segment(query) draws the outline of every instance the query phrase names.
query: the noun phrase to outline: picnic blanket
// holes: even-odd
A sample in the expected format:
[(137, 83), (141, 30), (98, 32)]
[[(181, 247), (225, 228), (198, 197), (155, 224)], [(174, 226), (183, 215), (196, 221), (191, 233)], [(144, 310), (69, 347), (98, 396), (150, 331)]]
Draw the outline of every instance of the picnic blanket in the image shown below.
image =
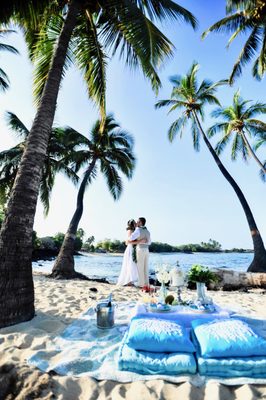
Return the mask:
[[(120, 382), (130, 382), (144, 380), (150, 380), (161, 379), (172, 382), (179, 383), (188, 381), (195, 386), (202, 386), (208, 381), (212, 380), (229, 385), (238, 385), (251, 383), (262, 384), (266, 384), (266, 377), (261, 379), (245, 378), (229, 378), (217, 377), (213, 378), (201, 376), (199, 374), (178, 376), (164, 375), (144, 375), (132, 372), (118, 370), (118, 354), (119, 348), (129, 324), (135, 305), (132, 301), (118, 304), (115, 314), (115, 325), (112, 329), (104, 330), (98, 329), (96, 325), (96, 316), (93, 308), (89, 309), (63, 331), (61, 335), (56, 337), (52, 337), (45, 350), (36, 351), (28, 360), (29, 364), (37, 367), (44, 372), (54, 371), (61, 375), (80, 376), (86, 376), (95, 378), (99, 380), (112, 380)], [(266, 321), (246, 318), (250, 324), (254, 326), (266, 337)]]

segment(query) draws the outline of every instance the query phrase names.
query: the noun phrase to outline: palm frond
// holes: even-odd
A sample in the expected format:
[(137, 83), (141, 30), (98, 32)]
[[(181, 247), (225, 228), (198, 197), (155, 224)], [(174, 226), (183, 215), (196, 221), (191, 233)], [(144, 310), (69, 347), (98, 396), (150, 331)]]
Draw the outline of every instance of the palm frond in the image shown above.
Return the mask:
[(44, 215), (47, 216), (49, 212), (50, 204), (50, 198), (52, 189), (54, 185), (55, 176), (53, 171), (49, 167), (46, 163), (46, 165), (44, 171), (44, 172), (41, 179), (39, 192), (40, 198), (44, 208)]
[(210, 127), (207, 132), (208, 137), (210, 138), (219, 133), (225, 133), (228, 127), (228, 123), (224, 122), (220, 123), (217, 123)]
[(258, 132), (258, 133), (256, 137), (257, 140), (254, 146), (255, 151), (256, 150), (262, 146), (262, 145), (266, 145), (266, 133), (265, 131), (263, 132)]
[(174, 142), (173, 141), (178, 133), (179, 134), (181, 139), (185, 127), (187, 123), (188, 122), (186, 117), (184, 115), (180, 117), (172, 123), (168, 131), (168, 138), (170, 142)]
[(14, 54), (19, 54), (18, 50), (15, 48), (13, 46), (2, 43), (0, 43), (0, 51), (7, 51)]
[(237, 31), (239, 28), (244, 26), (246, 27), (250, 27), (253, 25), (250, 23), (248, 23), (244, 13), (242, 12), (238, 12), (238, 13), (228, 16), (218, 21), (206, 30), (202, 35), (202, 39), (204, 39), (210, 32), (223, 33), (229, 33)]
[(231, 158), (234, 162), (236, 160), (239, 153), (242, 152), (242, 147), (243, 141), (241, 140), (241, 136), (238, 134), (236, 134), (233, 140), (231, 152)]
[(29, 131), (19, 118), (14, 113), (10, 112), (6, 112), (5, 114), (5, 118), (7, 122), (9, 129), (10, 129), (15, 132), (18, 136), (18, 137), (22, 137), (25, 140), (29, 133)]
[(261, 168), (259, 172), (259, 175), (261, 179), (265, 184), (266, 180), (266, 175), (264, 171), (264, 170), (266, 167), (266, 161), (264, 161), (263, 166), (264, 164), (264, 169)]
[(156, 19), (163, 20), (167, 19), (174, 20), (172, 19), (182, 20), (191, 25), (195, 29), (197, 26), (197, 21), (195, 17), (187, 10), (176, 3), (170, 0), (159, 1), (157, 0), (151, 0), (139, 1), (137, 0), (136, 3), (141, 10), (148, 15), (151, 20)]
[(172, 106), (176, 105), (177, 101), (172, 99), (168, 99), (164, 100), (160, 100), (155, 104), (155, 108), (157, 109), (168, 106)]
[(9, 88), (9, 84), (10, 82), (8, 77), (6, 73), (0, 68), (0, 90), (4, 92), (5, 91)]
[(229, 135), (227, 135), (223, 136), (223, 137), (220, 141), (219, 140), (215, 147), (215, 150), (218, 156), (222, 153), (229, 142), (231, 138)]
[(99, 106), (102, 118), (104, 119), (106, 114), (106, 75), (107, 57), (105, 54), (103, 47), (100, 42), (96, 26), (95, 25), (91, 14), (88, 10), (86, 14), (88, 20), (84, 21), (81, 17), (74, 32), (73, 45), (73, 51), (77, 65), (82, 72), (86, 83), (89, 95)]
[(266, 28), (264, 27), (263, 26), (262, 39), (262, 44), (259, 56), (257, 58), (254, 63), (252, 71), (253, 76), (258, 80), (261, 80), (265, 73), (266, 69)]
[(255, 126), (258, 130), (258, 131), (262, 133), (266, 131), (266, 123), (260, 120), (259, 120), (252, 118), (248, 120), (248, 122), (247, 126), (250, 127), (254, 128)]
[(193, 142), (193, 146), (195, 151), (199, 152), (200, 150), (200, 132), (197, 124), (195, 120), (193, 119), (191, 126), (191, 131)]
[[(51, 16), (46, 25), (43, 26), (41, 32), (40, 30), (38, 41), (36, 42), (36, 46), (32, 51), (32, 58), (34, 65), (34, 88), (33, 90), (36, 103), (39, 104), (40, 99), (46, 82), (53, 57), (54, 53), (54, 49), (61, 31), (64, 21), (64, 19), (59, 15)], [(62, 76), (64, 77), (65, 74), (70, 65), (72, 65), (73, 61), (72, 49), (71, 44), (68, 49), (63, 69)]]
[(266, 114), (266, 103), (264, 103), (256, 102), (256, 103), (252, 105), (243, 112), (242, 117), (244, 119), (254, 120), (255, 121), (254, 117), (259, 114)]
[(114, 200), (118, 200), (121, 195), (123, 188), (122, 181), (115, 167), (104, 160), (101, 160), (101, 171), (103, 174), (106, 180), (108, 188)]
[(252, 31), (243, 48), (240, 53), (238, 58), (233, 67), (233, 69), (229, 79), (230, 84), (234, 83), (235, 78), (240, 76), (242, 72), (242, 67), (244, 67), (254, 56), (258, 48), (261, 43), (261, 37), (262, 29), (259, 27), (255, 27)]
[(125, 58), (126, 64), (133, 68), (141, 66), (145, 76), (151, 81), (153, 89), (157, 91), (160, 86), (160, 81), (156, 70), (164, 59), (170, 57), (172, 54), (173, 45), (141, 11), (135, 4), (128, 0), (124, 0), (119, 9), (119, 11), (111, 2), (106, 4), (105, 10), (100, 18), (101, 26), (100, 34), (106, 47), (111, 49), (113, 54), (119, 50), (120, 54), (120, 58)]

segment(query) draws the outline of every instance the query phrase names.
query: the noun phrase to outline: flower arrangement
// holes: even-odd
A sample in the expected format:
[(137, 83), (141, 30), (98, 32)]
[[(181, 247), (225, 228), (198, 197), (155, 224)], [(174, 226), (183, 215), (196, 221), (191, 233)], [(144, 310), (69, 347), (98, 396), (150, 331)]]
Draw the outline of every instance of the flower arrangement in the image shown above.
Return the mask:
[(162, 284), (165, 284), (169, 282), (170, 280), (170, 274), (169, 267), (166, 265), (161, 265), (163, 266), (158, 266), (155, 271), (156, 273), (156, 277), (158, 281)]
[(133, 246), (132, 253), (132, 258), (134, 263), (137, 263), (137, 245), (134, 244)]
[(193, 264), (191, 268), (188, 273), (188, 281), (193, 283), (200, 282), (207, 284), (207, 285), (212, 282), (217, 282), (218, 280), (218, 276), (207, 267), (201, 265)]

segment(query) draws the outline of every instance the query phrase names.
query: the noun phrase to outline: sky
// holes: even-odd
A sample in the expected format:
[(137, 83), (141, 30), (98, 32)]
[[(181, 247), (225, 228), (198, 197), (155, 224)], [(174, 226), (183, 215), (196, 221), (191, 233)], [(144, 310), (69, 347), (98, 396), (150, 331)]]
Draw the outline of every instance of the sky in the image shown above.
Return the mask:
[[(106, 238), (124, 240), (127, 220), (145, 216), (153, 240), (177, 245), (207, 241), (211, 238), (220, 242), (223, 248), (253, 248), (247, 222), (241, 206), (234, 192), (220, 172), (202, 141), (199, 154), (194, 151), (189, 127), (182, 138), (170, 143), (167, 138), (167, 130), (177, 114), (167, 115), (167, 109), (155, 110), (154, 105), (158, 100), (170, 97), (171, 89), (170, 76), (187, 72), (194, 60), (200, 63), (199, 80), (207, 78), (216, 81), (227, 78), (240, 51), (244, 38), (239, 38), (226, 50), (228, 35), (211, 34), (202, 42), (201, 35), (204, 30), (225, 15), (225, 0), (180, 0), (179, 3), (193, 13), (199, 21), (199, 29), (195, 31), (180, 21), (168, 22), (158, 26), (175, 46), (174, 56), (166, 62), (159, 73), (163, 87), (156, 97), (149, 83), (139, 70), (133, 71), (126, 67), (123, 61), (116, 57), (109, 61), (107, 80), (107, 110), (113, 113), (120, 126), (134, 136), (137, 163), (133, 178), (129, 181), (123, 179), (124, 189), (120, 201), (114, 202), (101, 175), (86, 191), (84, 202), (84, 212), (80, 225), (88, 237), (94, 234), (96, 241)], [(0, 94), (0, 152), (18, 143), (18, 139), (8, 130), (5, 119), (5, 111), (13, 111), (29, 129), (36, 111), (32, 96), (32, 70), (22, 35), (18, 32), (9, 36), (5, 43), (14, 45), (20, 52), (19, 56), (0, 52), (0, 65), (10, 78), (11, 86), (8, 92)], [(73, 67), (68, 71), (59, 94), (55, 124), (61, 126), (69, 125), (86, 136), (98, 116), (98, 111), (87, 95), (85, 85), (78, 71)], [(48, 218), (44, 217), (42, 205), (38, 202), (34, 228), (40, 236), (51, 236), (58, 232), (65, 232), (75, 210), (77, 188), (63, 176), (59, 174), (52, 194)], [(266, 245), (266, 185), (260, 180), (256, 163), (252, 159), (246, 164), (240, 159), (232, 163), (228, 149), (222, 156), (223, 163), (238, 183), (245, 195)], [(244, 69), (242, 77), (237, 80), (233, 87), (222, 87), (217, 94), (222, 105), (230, 105), (235, 91), (239, 89), (243, 98), (256, 101), (265, 101), (265, 80), (258, 82), (251, 77), (251, 64)], [(208, 108), (203, 125), (205, 129), (215, 122), (208, 114), (213, 108)], [(257, 155), (265, 161), (266, 146)], [(211, 139), (214, 146), (218, 140), (218, 136)]]

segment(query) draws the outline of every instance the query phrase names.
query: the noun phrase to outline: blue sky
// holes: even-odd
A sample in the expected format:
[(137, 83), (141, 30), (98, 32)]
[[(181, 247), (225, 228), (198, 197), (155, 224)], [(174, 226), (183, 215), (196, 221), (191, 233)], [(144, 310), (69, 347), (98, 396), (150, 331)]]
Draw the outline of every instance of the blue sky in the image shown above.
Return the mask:
[[(115, 58), (109, 63), (107, 86), (107, 103), (109, 112), (113, 112), (122, 127), (134, 135), (137, 164), (132, 181), (124, 181), (124, 193), (116, 204), (112, 199), (101, 176), (87, 190), (83, 217), (80, 225), (85, 231), (87, 236), (94, 235), (97, 240), (108, 238), (122, 240), (125, 236), (126, 220), (144, 215), (154, 240), (173, 244), (196, 243), (212, 238), (218, 240), (224, 248), (239, 247), (251, 248), (252, 244), (246, 219), (236, 195), (221, 174), (203, 143), (198, 154), (193, 150), (191, 136), (188, 128), (182, 139), (169, 144), (166, 131), (176, 115), (167, 115), (167, 109), (155, 110), (154, 105), (157, 100), (170, 97), (171, 87), (168, 76), (186, 73), (194, 59), (201, 64), (199, 79), (209, 78), (214, 81), (227, 78), (243, 42), (243, 37), (236, 41), (227, 51), (226, 46), (228, 35), (211, 34), (203, 42), (199, 36), (210, 25), (225, 15), (225, 0), (183, 0), (178, 3), (192, 11), (199, 21), (199, 28), (195, 33), (190, 27), (178, 22), (164, 23), (161, 29), (175, 45), (174, 57), (167, 62), (159, 73), (163, 86), (157, 98), (140, 71), (132, 71), (125, 67), (122, 61)], [(0, 94), (0, 128), (1, 134), (0, 151), (11, 146), (18, 141), (6, 127), (4, 116), (5, 110), (15, 112), (29, 128), (35, 113), (31, 91), (31, 66), (27, 58), (25, 45), (20, 34), (14, 34), (7, 40), (20, 50), (20, 57), (1, 52), (0, 65), (8, 74), (11, 81), (11, 89), (5, 94)], [(73, 68), (68, 73), (62, 84), (55, 121), (56, 125), (69, 125), (86, 135), (97, 116), (97, 110), (87, 96), (85, 86), (78, 71)], [(44, 219), (42, 205), (38, 204), (35, 222), (35, 228), (40, 236), (52, 235), (59, 231), (66, 230), (75, 208), (77, 189), (62, 176), (58, 176), (52, 196), (49, 216)], [(241, 187), (252, 210), (262, 236), (266, 242), (266, 220), (265, 213), (266, 185), (258, 178), (258, 168), (252, 159), (246, 165), (241, 159), (233, 163), (227, 151), (222, 157), (222, 161)], [(233, 87), (222, 87), (218, 93), (222, 105), (230, 105), (234, 93), (239, 87), (243, 98), (265, 101), (265, 81), (257, 82), (252, 78), (249, 65)], [(205, 128), (215, 121), (207, 117), (206, 111)], [(265, 146), (259, 154), (264, 161), (266, 152)], [(216, 143), (218, 136), (212, 143)]]

